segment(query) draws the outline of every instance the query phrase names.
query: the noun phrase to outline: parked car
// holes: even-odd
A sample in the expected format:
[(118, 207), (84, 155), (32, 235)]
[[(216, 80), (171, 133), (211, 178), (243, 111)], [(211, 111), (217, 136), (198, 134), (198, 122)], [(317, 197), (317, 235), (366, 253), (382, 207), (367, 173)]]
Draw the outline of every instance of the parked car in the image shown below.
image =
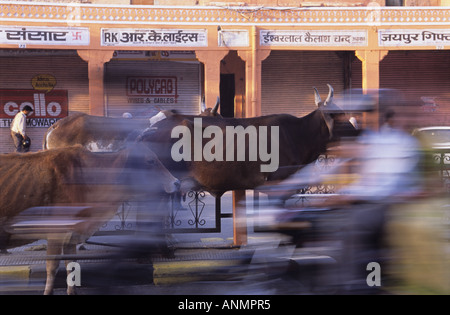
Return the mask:
[(432, 158), (437, 167), (436, 168), (440, 175), (448, 191), (450, 192), (450, 126), (433, 126), (427, 127), (419, 128), (413, 131), (413, 135), (417, 136), (420, 139), (425, 143), (432, 152)]
[(431, 146), (431, 148), (438, 150), (450, 150), (450, 126), (433, 126), (431, 127), (425, 127), (414, 130), (413, 135), (417, 136), (422, 139)]

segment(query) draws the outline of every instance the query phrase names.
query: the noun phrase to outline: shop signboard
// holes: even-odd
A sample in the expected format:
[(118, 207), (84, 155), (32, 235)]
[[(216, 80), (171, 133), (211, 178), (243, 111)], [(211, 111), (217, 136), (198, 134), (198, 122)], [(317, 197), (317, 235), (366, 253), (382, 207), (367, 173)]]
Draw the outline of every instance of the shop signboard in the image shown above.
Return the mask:
[(235, 29), (230, 30), (226, 29), (228, 30), (223, 30), (219, 31), (218, 36), (218, 46), (221, 47), (237, 47), (241, 46), (244, 47), (248, 47), (250, 42), (248, 30), (233, 30)]
[(19, 26), (0, 26), (0, 44), (15, 44), (24, 49), (28, 45), (42, 45), (81, 46), (89, 46), (90, 42), (90, 35), (89, 28), (77, 27), (63, 27)]
[(127, 79), (127, 89), (128, 103), (149, 104), (173, 104), (177, 102), (178, 94), (177, 89), (178, 85), (176, 76), (129, 76)]
[(450, 30), (446, 29), (380, 29), (378, 32), (378, 42), (379, 46), (384, 47), (413, 46), (431, 46), (439, 48), (439, 47), (443, 48), (443, 46), (450, 45)]
[(368, 46), (368, 35), (366, 30), (260, 30), (260, 45), (263, 46)]
[(27, 127), (47, 128), (49, 127), (58, 120), (67, 116), (68, 114), (68, 94), (67, 90), (52, 90), (48, 92), (45, 92), (41, 90), (27, 89), (0, 89), (0, 128), (9, 128), (14, 117), (24, 106), (28, 105), (33, 108), (32, 115), (28, 116), (27, 123)]
[(208, 45), (207, 29), (129, 29), (117, 28), (107, 29), (101, 28), (101, 46), (120, 46), (143, 47), (207, 47)]

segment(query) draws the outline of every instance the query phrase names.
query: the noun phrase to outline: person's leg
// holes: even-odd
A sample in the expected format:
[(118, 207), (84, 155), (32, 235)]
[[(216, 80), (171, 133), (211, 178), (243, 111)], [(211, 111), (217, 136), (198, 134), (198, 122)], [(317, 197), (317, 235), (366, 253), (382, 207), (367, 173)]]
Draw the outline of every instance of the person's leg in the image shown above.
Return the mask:
[(368, 274), (367, 267), (369, 263), (374, 262), (382, 264), (383, 256), (383, 243), (384, 229), (386, 221), (386, 213), (389, 206), (382, 204), (358, 204), (349, 212), (349, 216), (344, 235), (344, 246), (343, 261), (346, 271), (346, 278), (349, 283), (354, 285), (354, 290), (370, 289), (366, 284), (366, 278)]
[(13, 140), (16, 152), (22, 152), (22, 144), (23, 138), (19, 133), (11, 132), (11, 136)]

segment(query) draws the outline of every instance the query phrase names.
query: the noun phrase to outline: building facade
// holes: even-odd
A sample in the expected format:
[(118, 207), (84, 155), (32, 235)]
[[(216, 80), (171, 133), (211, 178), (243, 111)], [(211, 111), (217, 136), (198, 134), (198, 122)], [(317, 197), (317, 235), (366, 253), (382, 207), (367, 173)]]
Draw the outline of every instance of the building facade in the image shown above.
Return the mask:
[(32, 151), (40, 150), (46, 129), (57, 120), (78, 111), (95, 115), (120, 116), (126, 112), (138, 117), (150, 117), (161, 109), (176, 109), (183, 113), (194, 114), (199, 113), (201, 100), (204, 95), (207, 105), (212, 107), (217, 96), (221, 96), (221, 113), (226, 116), (247, 117), (277, 113), (288, 113), (299, 116), (314, 110), (313, 86), (324, 96), (328, 93), (327, 82), (339, 93), (350, 88), (365, 90), (383, 88), (398, 89), (414, 102), (420, 102), (426, 117), (433, 117), (434, 124), (450, 124), (450, 8), (447, 1), (352, 1), (330, 2), (254, 0), (247, 2), (180, 1), (176, 0), (128, 1), (117, 0), (105, 2), (0, 2), (0, 149), (2, 153), (14, 150), (8, 129), (15, 113), (24, 105), (31, 105), (35, 110), (29, 121), (29, 133), (33, 141)]

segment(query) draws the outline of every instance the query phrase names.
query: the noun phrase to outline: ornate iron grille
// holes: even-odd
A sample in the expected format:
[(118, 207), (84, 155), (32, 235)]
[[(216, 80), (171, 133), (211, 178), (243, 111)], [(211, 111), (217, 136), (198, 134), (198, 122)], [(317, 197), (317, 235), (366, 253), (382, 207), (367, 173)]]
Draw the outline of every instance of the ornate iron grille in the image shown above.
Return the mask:
[(450, 150), (439, 150), (432, 154), (433, 161), (438, 167), (439, 174), (442, 180), (442, 182), (445, 188), (447, 193), (450, 193)]
[[(167, 233), (221, 233), (221, 219), (230, 217), (230, 214), (221, 214), (221, 198), (216, 198), (201, 190), (199, 191), (189, 191), (186, 196), (186, 200), (181, 205), (174, 200), (175, 196), (171, 195), (167, 204), (166, 212), (164, 215), (164, 228)], [(138, 204), (133, 202), (124, 202), (119, 208), (114, 218), (103, 225), (99, 231), (94, 234), (97, 236), (101, 235), (124, 234), (135, 233), (137, 224), (137, 211)], [(152, 209), (147, 210), (152, 212)]]
[[(186, 195), (186, 200), (181, 208), (178, 202), (172, 198), (169, 208), (165, 224), (166, 231), (169, 233), (217, 233), (221, 232), (221, 218), (228, 217), (227, 215), (221, 213), (221, 201), (220, 197), (213, 197), (202, 190), (197, 191), (189, 191)], [(208, 202), (204, 200), (208, 198)]]

